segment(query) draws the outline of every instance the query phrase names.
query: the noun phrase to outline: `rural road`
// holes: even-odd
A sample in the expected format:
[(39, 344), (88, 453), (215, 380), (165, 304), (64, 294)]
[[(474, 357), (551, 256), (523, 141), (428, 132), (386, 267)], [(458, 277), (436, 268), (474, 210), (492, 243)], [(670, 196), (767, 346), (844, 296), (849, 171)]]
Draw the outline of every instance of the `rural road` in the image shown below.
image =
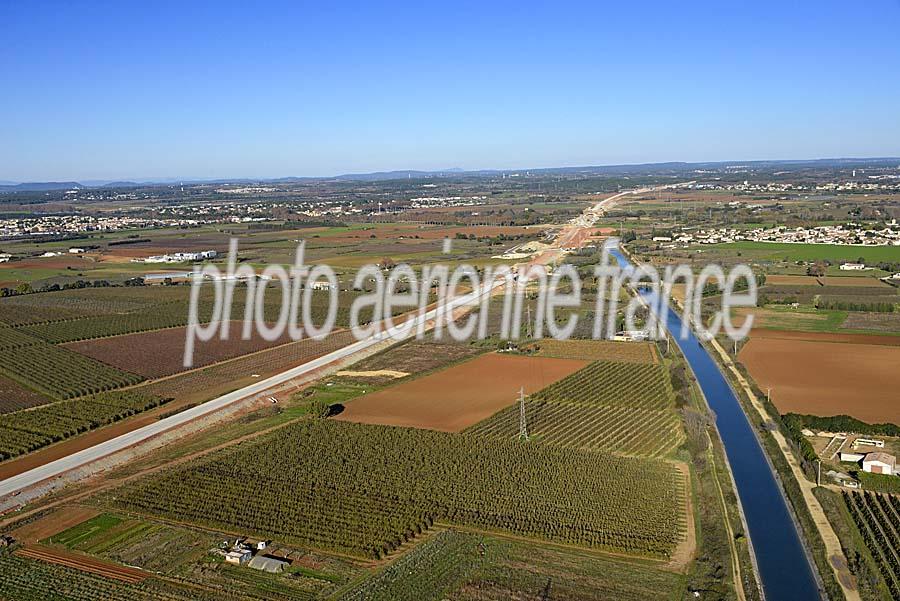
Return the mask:
[(320, 368), (384, 341), (394, 338), (399, 341), (413, 335), (418, 324), (436, 319), (446, 319), (456, 309), (477, 301), (497, 287), (503, 285), (503, 280), (496, 280), (489, 285), (482, 285), (481, 289), (459, 297), (412, 319), (414, 325), (404, 334), (398, 326), (385, 330), (313, 360), (276, 375), (130, 432), (9, 478), (0, 482), (0, 500), (37, 484), (121, 451), (155, 436), (215, 412), (223, 408)]

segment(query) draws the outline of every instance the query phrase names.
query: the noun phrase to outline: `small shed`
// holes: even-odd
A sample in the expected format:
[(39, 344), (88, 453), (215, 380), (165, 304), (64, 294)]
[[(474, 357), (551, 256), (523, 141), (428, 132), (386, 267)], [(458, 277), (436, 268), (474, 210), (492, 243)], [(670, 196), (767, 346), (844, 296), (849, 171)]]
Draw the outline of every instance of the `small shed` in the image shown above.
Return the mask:
[(228, 552), (225, 556), (225, 561), (232, 564), (241, 565), (247, 564), (251, 559), (251, 552), (244, 550), (236, 550)]
[(262, 551), (266, 549), (268, 545), (269, 541), (252, 538), (246, 538), (243, 542), (243, 544), (257, 551)]

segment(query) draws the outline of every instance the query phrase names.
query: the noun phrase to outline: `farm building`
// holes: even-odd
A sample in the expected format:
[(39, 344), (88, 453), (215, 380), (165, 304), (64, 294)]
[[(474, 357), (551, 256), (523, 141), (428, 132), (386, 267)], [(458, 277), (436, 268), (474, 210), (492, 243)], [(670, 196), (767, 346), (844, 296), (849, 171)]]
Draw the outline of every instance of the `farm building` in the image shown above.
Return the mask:
[(840, 265), (840, 270), (846, 271), (865, 270), (867, 265), (859, 263), (844, 263)]
[(868, 453), (863, 460), (863, 470), (867, 472), (890, 475), (894, 473), (895, 469), (896, 458), (889, 454), (881, 452)]
[(268, 572), (275, 573), (283, 572), (289, 563), (285, 561), (271, 557), (257, 555), (250, 560), (248, 566), (252, 568)]
[(250, 551), (245, 550), (229, 551), (225, 556), (225, 562), (241, 565), (247, 564), (251, 559), (251, 555)]
[(878, 448), (884, 448), (885, 444), (884, 440), (862, 438), (858, 438), (854, 441), (853, 446), (861, 445), (874, 446)]
[(843, 462), (857, 463), (865, 458), (865, 454), (853, 452), (845, 451), (840, 451), (840, 461)]

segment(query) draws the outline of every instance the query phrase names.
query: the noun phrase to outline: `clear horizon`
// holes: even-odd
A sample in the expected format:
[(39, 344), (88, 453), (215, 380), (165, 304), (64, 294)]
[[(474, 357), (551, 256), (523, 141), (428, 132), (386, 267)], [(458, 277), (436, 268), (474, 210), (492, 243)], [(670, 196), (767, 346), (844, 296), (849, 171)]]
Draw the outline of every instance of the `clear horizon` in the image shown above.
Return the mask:
[(512, 169), (654, 163), (900, 156), (900, 83), (894, 75), (900, 54), (896, 31), (900, 2), (878, 0), (861, 7), (830, 1), (811, 7), (771, 2), (744, 5), (647, 3), (639, 6), (573, 4), (566, 7), (460, 4), (441, 8), (406, 5), (345, 7), (272, 3), (250, 8), (240, 5), (155, 3), (145, 6), (5, 4), (0, 10), (6, 29), (0, 45), (0, 65), (9, 84), (0, 99), (0, 180), (20, 182), (49, 181), (316, 177), (395, 170)]

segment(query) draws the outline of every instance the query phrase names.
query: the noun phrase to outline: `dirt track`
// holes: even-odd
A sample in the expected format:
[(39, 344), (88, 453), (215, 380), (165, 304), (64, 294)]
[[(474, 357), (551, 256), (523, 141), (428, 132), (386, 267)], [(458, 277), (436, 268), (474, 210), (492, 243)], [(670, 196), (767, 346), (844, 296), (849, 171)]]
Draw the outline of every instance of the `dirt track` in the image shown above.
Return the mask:
[(345, 410), (336, 419), (361, 423), (403, 426), (457, 432), (488, 417), (497, 411), (515, 402), (519, 388), (524, 387), (527, 395), (587, 365), (588, 361), (507, 355), (490, 353), (433, 374), (406, 382), (357, 399), (348, 403)]

